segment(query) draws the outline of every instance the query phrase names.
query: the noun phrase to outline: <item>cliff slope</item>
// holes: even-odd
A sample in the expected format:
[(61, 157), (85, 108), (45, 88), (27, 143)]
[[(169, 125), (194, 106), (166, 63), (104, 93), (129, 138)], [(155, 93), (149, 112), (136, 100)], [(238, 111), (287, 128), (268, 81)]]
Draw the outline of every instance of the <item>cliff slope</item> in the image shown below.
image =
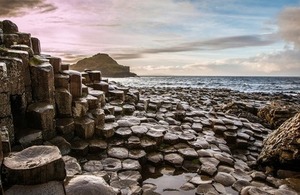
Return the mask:
[(99, 70), (102, 72), (102, 76), (107, 77), (129, 77), (138, 76), (134, 73), (131, 73), (129, 67), (127, 66), (120, 65), (113, 59), (107, 54), (103, 54), (99, 53), (91, 57), (80, 60), (75, 64), (74, 64), (69, 68), (79, 71), (83, 71), (86, 69)]

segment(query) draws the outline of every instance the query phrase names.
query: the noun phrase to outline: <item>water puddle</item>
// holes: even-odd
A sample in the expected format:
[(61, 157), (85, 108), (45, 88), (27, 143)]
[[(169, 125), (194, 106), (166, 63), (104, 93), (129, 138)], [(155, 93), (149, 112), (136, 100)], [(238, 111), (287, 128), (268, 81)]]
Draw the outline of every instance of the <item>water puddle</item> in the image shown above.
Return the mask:
[(176, 170), (172, 167), (165, 166), (163, 167), (158, 168), (152, 167), (146, 167), (144, 171), (143, 172), (143, 177), (144, 179), (143, 184), (153, 184), (157, 187), (154, 191), (160, 194), (165, 195), (179, 195), (183, 194), (190, 195), (194, 195), (196, 191), (196, 188), (191, 190), (186, 191), (179, 188), (182, 186), (186, 183), (193, 177), (197, 174), (195, 173), (185, 173), (181, 170)]

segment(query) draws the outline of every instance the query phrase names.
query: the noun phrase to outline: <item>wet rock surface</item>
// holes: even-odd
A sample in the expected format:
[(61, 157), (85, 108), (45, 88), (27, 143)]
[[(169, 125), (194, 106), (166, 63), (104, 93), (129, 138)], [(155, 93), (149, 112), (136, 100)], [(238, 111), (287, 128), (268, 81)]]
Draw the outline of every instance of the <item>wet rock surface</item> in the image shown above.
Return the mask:
[(79, 175), (81, 176), (76, 176), (69, 181), (65, 188), (66, 188), (66, 194), (74, 195), (79, 194), (77, 195), (86, 194), (94, 195), (99, 194), (116, 195), (117, 193), (113, 191), (113, 190), (105, 181), (102, 177), (99, 177), (91, 175)]
[[(65, 165), (62, 159), (62, 157), (58, 148), (54, 146), (32, 146), (25, 149), (20, 152), (10, 154), (9, 156), (4, 158), (3, 165), (3, 172), (7, 183), (10, 184), (25, 185), (40, 184), (48, 182), (54, 180), (62, 181), (65, 177)], [(45, 174), (39, 175), (42, 171)], [(36, 177), (37, 175), (41, 176)]]
[[(86, 70), (82, 72), (70, 70), (69, 65), (63, 64), (60, 58), (41, 54), (40, 41), (29, 34), (20, 33), (12, 22), (4, 22), (5, 30), (0, 31), (0, 35), (4, 34), (3, 45), (14, 51), (1, 50), (0, 63), (0, 99), (0, 119), (2, 150), (5, 156), (2, 167), (2, 182), (7, 193), (13, 193), (24, 188), (24, 193), (37, 192), (42, 189), (50, 193), (55, 187), (59, 195), (63, 179), (66, 194), (243, 194), (299, 194), (299, 170), (292, 170), (299, 162), (293, 160), (298, 158), (299, 142), (299, 113), (294, 119), (290, 119), (277, 130), (272, 133), (272, 129), (280, 124), (298, 109), (300, 102), (299, 95), (252, 93), (244, 93), (227, 89), (185, 88), (143, 88), (125, 87), (102, 77), (101, 71)], [(284, 163), (283, 167), (277, 167), (278, 163)], [(280, 100), (280, 104), (271, 103)], [(269, 162), (279, 162), (275, 165)]]

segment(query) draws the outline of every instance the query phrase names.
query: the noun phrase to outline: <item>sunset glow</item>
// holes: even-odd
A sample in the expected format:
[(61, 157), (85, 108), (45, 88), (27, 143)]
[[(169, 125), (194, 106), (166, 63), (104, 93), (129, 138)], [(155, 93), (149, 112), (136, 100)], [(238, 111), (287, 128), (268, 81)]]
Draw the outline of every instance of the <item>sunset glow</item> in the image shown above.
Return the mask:
[(8, 19), (17, 24), (21, 32), (31, 32), (32, 36), (40, 38), (43, 52), (49, 54), (63, 58), (66, 63), (73, 63), (84, 57), (92, 56), (97, 53), (107, 53), (121, 64), (131, 67), (131, 71), (141, 75), (275, 75), (300, 76), (300, 53), (299, 49), (300, 43), (300, 0), (280, 0), (276, 1), (262, 0), (227, 0), (223, 1), (211, 0), (154, 0), (148, 1), (132, 0), (128, 1), (122, 0), (88, 0), (84, 1), (76, 0), (66, 1), (50, 0), (16, 1), (0, 0), (0, 20)]

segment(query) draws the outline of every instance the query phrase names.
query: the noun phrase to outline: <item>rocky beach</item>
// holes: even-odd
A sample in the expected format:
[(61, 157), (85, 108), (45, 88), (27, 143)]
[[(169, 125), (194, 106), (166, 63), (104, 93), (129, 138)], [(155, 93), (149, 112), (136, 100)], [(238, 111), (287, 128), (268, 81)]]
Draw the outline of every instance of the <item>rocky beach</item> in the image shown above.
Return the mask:
[(300, 193), (300, 93), (292, 95), (280, 93), (245, 93), (228, 89), (218, 89), (179, 87), (175, 88), (161, 87), (141, 88), (134, 86), (125, 86), (110, 79), (104, 79), (101, 70), (74, 71), (69, 64), (64, 64), (59, 57), (41, 54), (41, 46), (38, 38), (32, 37), (30, 33), (19, 32), (17, 25), (10, 21), (5, 20), (0, 23), (0, 117), (1, 139), (1, 181), (3, 194), (66, 194), (70, 195), (79, 194), (142, 194), (146, 195), (159, 194), (239, 194), (243, 195), (274, 194), (295, 195)]

